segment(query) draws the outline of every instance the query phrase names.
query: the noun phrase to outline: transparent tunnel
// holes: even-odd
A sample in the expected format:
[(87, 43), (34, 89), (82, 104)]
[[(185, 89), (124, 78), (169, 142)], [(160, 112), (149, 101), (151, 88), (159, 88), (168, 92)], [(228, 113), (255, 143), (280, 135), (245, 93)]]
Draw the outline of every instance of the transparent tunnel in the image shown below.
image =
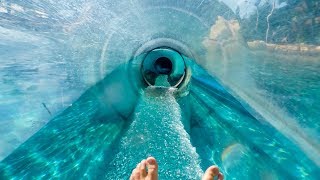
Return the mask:
[(68, 1), (34, 0), (0, 0), (0, 179), (129, 179), (132, 169), (143, 159), (152, 156), (157, 159), (159, 166), (159, 179), (200, 179), (207, 167), (216, 164), (227, 179), (318, 179), (320, 170), (320, 2), (316, 0), (172, 0), (72, 0)]

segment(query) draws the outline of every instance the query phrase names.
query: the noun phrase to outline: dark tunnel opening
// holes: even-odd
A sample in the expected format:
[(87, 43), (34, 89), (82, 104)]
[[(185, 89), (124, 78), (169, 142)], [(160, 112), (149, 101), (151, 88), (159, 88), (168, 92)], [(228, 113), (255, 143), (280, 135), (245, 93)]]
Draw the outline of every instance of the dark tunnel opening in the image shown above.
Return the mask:
[(159, 74), (167, 74), (167, 75), (171, 73), (172, 69), (172, 65), (173, 67), (171, 60), (165, 57), (161, 57), (159, 58), (155, 61), (154, 66), (156, 70)]

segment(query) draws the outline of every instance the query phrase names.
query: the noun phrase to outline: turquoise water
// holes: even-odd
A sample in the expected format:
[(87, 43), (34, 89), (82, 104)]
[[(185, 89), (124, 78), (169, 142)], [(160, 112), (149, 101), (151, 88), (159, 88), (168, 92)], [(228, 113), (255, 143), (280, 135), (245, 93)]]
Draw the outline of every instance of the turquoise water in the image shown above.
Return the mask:
[[(196, 123), (195, 132), (195, 138), (194, 142), (198, 142), (197, 137), (209, 137), (207, 138), (202, 138), (204, 142), (198, 145), (201, 153), (205, 153), (204, 159), (218, 160), (213, 162), (225, 168), (226, 173), (232, 177), (236, 177), (247, 178), (248, 175), (253, 176), (259, 179), (294, 179), (299, 177), (304, 178), (311, 174), (316, 173), (318, 169), (316, 164), (309, 160), (299, 148), (293, 143), (289, 141), (279, 132), (266, 123), (261, 123), (247, 111), (243, 107), (240, 103), (227, 93), (222, 90), (221, 93), (221, 87), (216, 87), (218, 84), (205, 73), (201, 77), (201, 79), (194, 79), (193, 84), (198, 84), (191, 88), (192, 98), (195, 102), (195, 119)], [(213, 161), (209, 161), (205, 166), (207, 166)], [(292, 173), (293, 168), (294, 171), (300, 173)], [(204, 133), (203, 128), (208, 130)], [(218, 147), (215, 143), (218, 142)]]
[[(270, 97), (280, 106), (285, 108), (292, 116), (298, 118), (301, 126), (306, 128), (311, 127), (313, 128), (305, 131), (313, 131), (313, 133), (319, 132), (320, 128), (320, 122), (315, 119), (320, 116), (318, 109), (320, 108), (320, 103), (316, 100), (319, 99), (320, 86), (319, 82), (320, 78), (319, 70), (320, 66), (320, 61), (307, 60), (297, 57), (284, 61), (280, 58), (275, 57), (273, 58), (267, 58), (263, 59), (264, 66), (270, 67), (267, 69), (252, 61), (253, 66), (256, 68), (256, 76), (254, 77), (258, 83), (258, 86), (261, 87), (270, 93)], [(261, 71), (261, 67), (266, 70)]]
[(186, 131), (182, 122), (182, 113), (179, 105), (173, 95), (174, 89), (162, 89), (148, 88), (142, 95), (137, 105), (132, 122), (127, 131), (121, 139), (118, 151), (108, 167), (110, 167), (105, 178), (116, 179), (129, 178), (129, 173), (136, 164), (143, 159), (149, 156), (155, 156), (160, 166), (159, 175), (159, 179), (199, 179), (203, 173), (200, 167), (200, 158), (190, 141), (190, 136)]
[[(175, 1), (166, 0), (70, 1), (13, 1), (1, 0), (0, 8), (0, 179), (46, 179), (50, 178), (69, 179), (128, 179), (131, 171), (141, 159), (153, 156), (159, 161), (160, 179), (198, 179), (209, 165), (217, 164), (227, 179), (317, 179), (320, 169), (320, 126), (319, 121), (320, 95), (320, 40), (320, 5), (319, 1), (285, 0), (248, 0), (215, 0)], [(162, 75), (154, 79), (156, 87), (148, 87), (142, 76), (141, 60), (150, 50), (161, 47), (171, 48), (183, 54), (185, 64), (181, 63), (177, 74), (184, 80), (175, 88), (169, 88), (170, 76)]]
[(113, 77), (120, 77), (121, 70), (117, 70), (86, 92), (70, 107), (51, 121), (4, 160), (1, 163), (1, 176), (5, 178), (16, 177), (47, 177), (65, 178), (72, 177), (95, 178), (108, 178), (115, 179), (128, 178), (132, 169), (139, 160), (152, 155), (158, 159), (160, 168), (159, 177), (165, 179), (198, 179), (206, 168), (212, 164), (216, 164), (220, 166), (223, 173), (228, 177), (246, 178), (252, 176), (262, 179), (288, 179), (315, 177), (318, 169), (316, 165), (295, 145), (269, 124), (261, 123), (255, 118), (232, 96), (215, 80), (200, 67), (193, 65), (200, 76), (191, 78), (190, 95), (176, 99), (174, 95), (175, 89), (157, 88), (147, 88), (136, 99), (137, 103), (133, 111), (126, 115), (109, 106), (113, 100), (109, 100), (105, 88), (119, 81)]

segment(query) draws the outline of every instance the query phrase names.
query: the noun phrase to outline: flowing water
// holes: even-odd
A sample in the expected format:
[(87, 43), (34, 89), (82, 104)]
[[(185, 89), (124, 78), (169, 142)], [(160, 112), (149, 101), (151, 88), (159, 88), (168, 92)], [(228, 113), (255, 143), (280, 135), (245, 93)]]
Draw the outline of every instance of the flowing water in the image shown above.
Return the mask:
[(109, 166), (110, 167), (109, 172), (106, 177), (113, 179), (129, 178), (130, 173), (137, 163), (151, 155), (156, 158), (159, 164), (159, 179), (199, 179), (203, 173), (199, 165), (200, 163), (200, 159), (190, 141), (190, 137), (184, 128), (181, 118), (182, 118), (180, 106), (176, 101), (173, 95), (175, 89), (160, 89), (149, 87), (143, 94), (137, 105), (134, 117), (128, 130), (121, 139), (119, 151)]

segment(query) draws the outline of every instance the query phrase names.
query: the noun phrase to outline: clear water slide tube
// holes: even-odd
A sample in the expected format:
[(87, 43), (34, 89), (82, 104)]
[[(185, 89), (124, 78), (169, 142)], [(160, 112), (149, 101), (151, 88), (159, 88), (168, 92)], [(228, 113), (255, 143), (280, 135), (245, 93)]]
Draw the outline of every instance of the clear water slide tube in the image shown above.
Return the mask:
[(128, 178), (131, 170), (140, 159), (153, 155), (159, 160), (161, 179), (197, 179), (210, 164), (218, 164), (226, 178), (253, 179), (316, 179), (320, 165), (320, 83), (320, 3), (315, 0), (240, 0), (222, 0), (168, 1), (164, 0), (74, 1), (44, 1), (30, 0), (26, 1), (2, 0), (0, 4), (0, 160), (0, 177), (7, 179), (15, 177), (55, 178), (68, 178), (72, 177), (122, 179)]

